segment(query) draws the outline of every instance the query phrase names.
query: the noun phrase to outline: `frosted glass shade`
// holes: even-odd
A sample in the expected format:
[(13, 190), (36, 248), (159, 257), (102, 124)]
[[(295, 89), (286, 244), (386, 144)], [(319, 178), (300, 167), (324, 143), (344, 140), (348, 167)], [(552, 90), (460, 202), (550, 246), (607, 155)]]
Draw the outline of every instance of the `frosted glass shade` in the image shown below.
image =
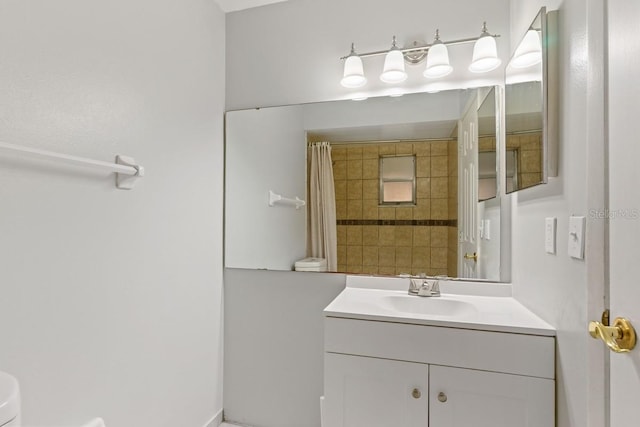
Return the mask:
[(380, 76), (380, 80), (386, 83), (400, 83), (407, 79), (407, 73), (405, 72), (404, 61), (404, 57), (401, 51), (396, 49), (392, 49), (387, 54), (385, 58), (383, 73)]
[(443, 43), (436, 43), (430, 47), (427, 56), (427, 61), (426, 68), (423, 75), (428, 78), (436, 78), (443, 77), (451, 73), (453, 69), (449, 62), (448, 49)]
[(497, 48), (495, 40), (491, 35), (485, 35), (477, 40), (474, 46), (472, 62), (469, 67), (469, 71), (476, 73), (482, 73), (491, 71), (500, 66), (501, 61), (497, 56)]
[(539, 33), (535, 30), (529, 30), (518, 47), (510, 64), (512, 66), (516, 68), (526, 68), (537, 64), (542, 61), (542, 48)]
[(362, 59), (356, 55), (351, 55), (346, 58), (344, 68), (344, 72), (343, 77), (341, 81), (341, 85), (347, 88), (356, 88), (361, 87), (365, 85), (367, 81), (366, 77), (364, 76)]

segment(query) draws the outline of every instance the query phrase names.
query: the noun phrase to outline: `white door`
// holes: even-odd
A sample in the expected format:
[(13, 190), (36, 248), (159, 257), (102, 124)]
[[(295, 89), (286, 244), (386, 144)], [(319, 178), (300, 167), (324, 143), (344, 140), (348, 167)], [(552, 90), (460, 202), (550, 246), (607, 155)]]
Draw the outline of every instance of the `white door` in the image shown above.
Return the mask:
[(478, 151), (477, 147), (478, 137), (478, 131), (477, 127), (478, 119), (477, 109), (478, 105), (476, 94), (470, 102), (464, 115), (458, 124), (458, 263), (458, 276), (466, 278), (478, 278), (478, 260), (475, 256), (478, 252), (478, 202)]
[[(613, 0), (608, 2), (609, 50), (609, 171), (610, 277), (610, 306), (611, 318), (622, 317), (629, 319), (638, 331), (640, 327), (640, 281), (637, 267), (640, 255), (640, 133), (636, 122), (640, 116), (640, 34), (637, 27), (640, 22), (640, 2), (636, 0)], [(640, 345), (629, 353), (624, 354), (610, 353), (610, 377), (611, 427), (627, 427), (640, 425), (638, 406), (640, 399)]]
[(428, 427), (428, 365), (413, 363), (329, 353), (325, 353), (325, 396), (323, 418), (323, 425), (331, 427)]
[(554, 380), (531, 377), (465, 369), (436, 366), (430, 365), (429, 427), (555, 427), (555, 384)]

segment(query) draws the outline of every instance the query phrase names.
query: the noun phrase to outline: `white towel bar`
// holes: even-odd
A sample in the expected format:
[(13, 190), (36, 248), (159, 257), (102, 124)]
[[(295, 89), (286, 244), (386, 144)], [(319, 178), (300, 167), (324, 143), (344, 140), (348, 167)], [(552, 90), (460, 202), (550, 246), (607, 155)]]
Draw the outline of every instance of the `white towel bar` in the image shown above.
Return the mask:
[(96, 160), (70, 155), (62, 154), (44, 150), (0, 142), (0, 150), (11, 151), (18, 152), (29, 157), (49, 159), (76, 165), (89, 167), (100, 170), (116, 173), (116, 186), (120, 189), (132, 189), (135, 179), (144, 176), (144, 168), (136, 164), (134, 159), (124, 156), (116, 156), (116, 162), (112, 163)]
[(295, 206), (296, 209), (299, 209), (307, 204), (305, 201), (295, 197), (295, 199), (287, 198), (275, 193), (270, 190), (269, 193), (269, 206), (273, 207), (276, 204), (281, 204)]

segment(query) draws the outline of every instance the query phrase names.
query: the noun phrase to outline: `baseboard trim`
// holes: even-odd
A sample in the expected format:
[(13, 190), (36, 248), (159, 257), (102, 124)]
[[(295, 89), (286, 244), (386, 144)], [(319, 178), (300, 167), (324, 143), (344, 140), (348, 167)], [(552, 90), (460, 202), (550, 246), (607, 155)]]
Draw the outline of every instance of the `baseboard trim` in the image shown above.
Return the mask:
[(223, 418), (223, 411), (222, 409), (218, 411), (218, 413), (203, 427), (218, 427), (222, 424)]

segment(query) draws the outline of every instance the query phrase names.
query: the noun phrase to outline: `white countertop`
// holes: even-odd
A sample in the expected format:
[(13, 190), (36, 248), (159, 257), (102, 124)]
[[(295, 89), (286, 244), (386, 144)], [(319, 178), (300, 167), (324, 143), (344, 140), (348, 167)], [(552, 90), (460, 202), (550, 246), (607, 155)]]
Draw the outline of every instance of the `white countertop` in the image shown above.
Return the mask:
[[(441, 297), (421, 297), (408, 295), (406, 289), (398, 291), (398, 281), (390, 282), (389, 290), (377, 280), (373, 288), (363, 288), (361, 283), (350, 285), (348, 280), (346, 289), (333, 300), (324, 310), (325, 317), (333, 317), (446, 327), (545, 336), (556, 336), (556, 330), (510, 296), (500, 296), (476, 295), (447, 293), (449, 289), (455, 292), (455, 288), (444, 282), (440, 289), (444, 290)], [(429, 313), (422, 313), (419, 308), (431, 304), (436, 308)], [(457, 314), (447, 313), (449, 307), (462, 307)], [(402, 311), (398, 306), (418, 307), (407, 311)]]

